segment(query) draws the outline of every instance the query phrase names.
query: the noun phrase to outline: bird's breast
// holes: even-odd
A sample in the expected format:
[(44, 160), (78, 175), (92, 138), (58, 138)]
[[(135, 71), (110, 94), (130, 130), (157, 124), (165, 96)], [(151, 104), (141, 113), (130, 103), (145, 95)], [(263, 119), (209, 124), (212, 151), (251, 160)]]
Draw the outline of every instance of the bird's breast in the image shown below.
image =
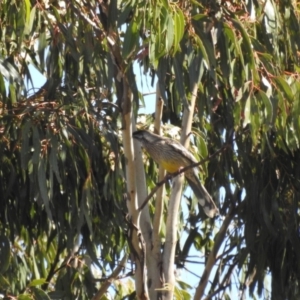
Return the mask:
[(174, 149), (168, 145), (164, 143), (150, 143), (144, 146), (152, 158), (168, 172), (170, 173), (174, 173), (178, 171), (180, 168), (187, 166), (181, 154), (179, 153)]
[(178, 171), (182, 166), (176, 162), (167, 160), (164, 160), (160, 162), (160, 165), (169, 173), (174, 173)]

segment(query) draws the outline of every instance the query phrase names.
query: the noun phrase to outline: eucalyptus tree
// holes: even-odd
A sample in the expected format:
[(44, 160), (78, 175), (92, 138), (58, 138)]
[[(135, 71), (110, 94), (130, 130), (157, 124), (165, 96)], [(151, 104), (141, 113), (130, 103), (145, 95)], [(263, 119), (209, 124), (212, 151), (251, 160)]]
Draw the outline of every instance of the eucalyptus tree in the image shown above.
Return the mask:
[[(0, 250), (0, 292), (5, 299), (108, 299), (110, 293), (116, 299), (203, 299), (236, 299), (257, 294), (267, 298), (268, 290), (271, 299), (299, 299), (300, 266), (299, 215), (299, 90), (299, 8), (297, 1), (130, 1), (4, 1), (0, 5)], [(220, 218), (208, 219), (189, 192), (182, 194), (187, 188), (179, 172), (170, 177), (151, 160), (132, 139), (132, 132), (137, 128), (146, 128), (180, 140), (198, 158), (202, 181), (220, 209)], [(156, 110), (154, 115), (141, 115), (138, 110), (145, 100), (136, 83), (142, 75), (134, 73), (134, 63), (150, 78), (156, 91)], [(197, 267), (191, 270), (199, 279), (198, 286), (192, 287), (175, 273), (193, 261)], [(30, 71), (36, 69), (46, 82), (42, 87), (36, 88), (40, 79)], [(197, 251), (197, 259), (189, 257)]]

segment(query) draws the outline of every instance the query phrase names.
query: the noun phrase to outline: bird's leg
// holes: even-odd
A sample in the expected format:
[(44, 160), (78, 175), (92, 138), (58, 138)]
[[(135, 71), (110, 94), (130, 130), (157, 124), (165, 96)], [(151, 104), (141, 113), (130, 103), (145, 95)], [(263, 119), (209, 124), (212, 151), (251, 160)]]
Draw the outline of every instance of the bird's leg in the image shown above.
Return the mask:
[(158, 182), (156, 182), (156, 186), (159, 187), (166, 183), (167, 183), (167, 182), (172, 180), (173, 176), (171, 173), (166, 173), (166, 174), (163, 180), (162, 180)]
[(182, 167), (180, 167), (176, 172), (172, 173), (167, 173), (166, 177), (170, 184), (172, 184), (173, 179), (178, 176), (182, 176), (183, 174), (184, 173), (180, 171), (184, 168)]
[(183, 175), (184, 172), (181, 171), (185, 168), (183, 167), (179, 167), (178, 171), (179, 173), (179, 175)]
[(166, 176), (166, 182), (167, 180), (170, 184), (171, 182), (173, 177), (171, 173), (167, 173)]
[(175, 176), (183, 176), (184, 172), (181, 171), (185, 168), (181, 166), (182, 167), (179, 167), (177, 171), (172, 175)]

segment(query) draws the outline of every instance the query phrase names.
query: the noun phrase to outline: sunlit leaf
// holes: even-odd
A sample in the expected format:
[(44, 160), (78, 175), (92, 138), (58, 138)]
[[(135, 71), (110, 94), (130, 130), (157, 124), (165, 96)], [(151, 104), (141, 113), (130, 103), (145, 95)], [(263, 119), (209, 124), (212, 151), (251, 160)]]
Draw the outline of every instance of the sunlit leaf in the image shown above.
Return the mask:
[[(166, 52), (169, 52), (173, 45), (174, 37), (174, 21), (171, 15), (169, 15), (167, 23), (166, 34)], [(176, 32), (175, 33), (176, 35)]]
[(29, 294), (24, 294), (20, 295), (16, 298), (19, 300), (32, 300), (33, 299), (31, 295)]
[(32, 26), (31, 19), (31, 5), (29, 0), (26, 0), (24, 1), (25, 5), (25, 28), (24, 32), (25, 34), (29, 34), (31, 30)]
[(250, 121), (251, 113), (251, 97), (249, 96), (246, 101), (244, 109), (244, 116), (243, 125), (244, 127), (252, 121)]
[(43, 285), (43, 284), (47, 281), (43, 278), (39, 279), (35, 279), (30, 282), (29, 286), (31, 287)]
[(174, 30), (175, 34), (174, 39), (174, 51), (176, 54), (176, 51), (180, 49), (180, 47), (179, 45), (184, 33), (184, 28), (185, 24), (184, 20), (184, 16), (181, 10), (176, 10), (174, 13)]
[(132, 55), (137, 48), (139, 36), (138, 33), (138, 25), (136, 22), (132, 21), (128, 26), (125, 35), (124, 40), (124, 44), (122, 52), (123, 57), (126, 59), (131, 55)]
[(276, 83), (277, 84), (276, 86), (284, 95), (290, 102), (293, 102), (294, 98), (293, 94), (292, 93), (291, 89), (288, 85), (287, 83), (283, 78), (279, 77), (274, 77), (273, 79)]
[(266, 124), (269, 125), (273, 125), (271, 124), (273, 117), (273, 108), (272, 104), (270, 100), (267, 96), (263, 91), (258, 91), (257, 97), (262, 101), (265, 107), (265, 112)]

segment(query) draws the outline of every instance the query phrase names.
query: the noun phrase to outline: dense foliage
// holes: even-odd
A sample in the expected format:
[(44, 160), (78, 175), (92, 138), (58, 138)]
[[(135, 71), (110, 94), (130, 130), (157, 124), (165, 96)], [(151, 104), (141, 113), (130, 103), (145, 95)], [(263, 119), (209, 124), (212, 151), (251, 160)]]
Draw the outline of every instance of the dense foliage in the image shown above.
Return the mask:
[[(182, 113), (193, 95), (193, 87), (197, 84), (198, 92), (193, 121), (193, 148), (199, 160), (218, 151), (202, 167), (202, 176), (207, 188), (214, 197), (227, 223), (220, 253), (215, 253), (216, 271), (208, 274), (210, 280), (205, 289), (206, 295), (229, 299), (234, 275), (240, 296), (264, 293), (268, 287), (265, 283), (266, 274), (271, 280), (272, 299), (299, 299), (300, 257), (299, 215), (300, 179), (300, 108), (299, 55), (300, 41), (299, 4), (295, 1), (168, 1), (13, 1), (5, 0), (0, 3), (0, 290), (6, 299), (90, 299), (112, 282), (115, 297), (136, 297), (131, 279), (134, 272), (133, 259), (126, 265), (126, 254), (133, 251), (126, 237), (130, 221), (126, 216), (126, 161), (120, 132), (124, 129), (123, 113), (132, 109), (136, 118), (139, 106), (144, 103), (142, 91), (137, 89), (133, 63), (139, 63), (141, 73), (157, 79), (164, 106), (162, 118), (166, 134), (170, 135), (182, 122)], [(193, 248), (205, 255), (196, 262), (207, 263), (206, 257), (215, 251), (218, 229), (224, 219), (208, 220), (198, 209), (191, 197), (187, 197), (189, 216), (180, 213), (178, 235), (186, 234), (177, 246), (175, 265), (182, 269)], [(176, 285), (175, 295), (178, 299), (202, 296), (203, 279), (196, 292), (183, 282)], [(157, 167), (151, 161), (147, 166), (146, 178), (149, 193), (157, 181)], [(35, 88), (40, 79), (32, 77), (32, 66), (47, 80), (40, 89)], [(128, 107), (124, 99), (132, 93), (133, 107)], [(161, 229), (161, 245), (166, 234), (163, 217)], [(151, 217), (156, 213), (150, 203), (149, 208)], [(197, 275), (204, 278), (202, 272), (196, 270)], [(169, 288), (162, 281), (162, 289)], [(152, 122), (150, 114), (146, 122)]]

